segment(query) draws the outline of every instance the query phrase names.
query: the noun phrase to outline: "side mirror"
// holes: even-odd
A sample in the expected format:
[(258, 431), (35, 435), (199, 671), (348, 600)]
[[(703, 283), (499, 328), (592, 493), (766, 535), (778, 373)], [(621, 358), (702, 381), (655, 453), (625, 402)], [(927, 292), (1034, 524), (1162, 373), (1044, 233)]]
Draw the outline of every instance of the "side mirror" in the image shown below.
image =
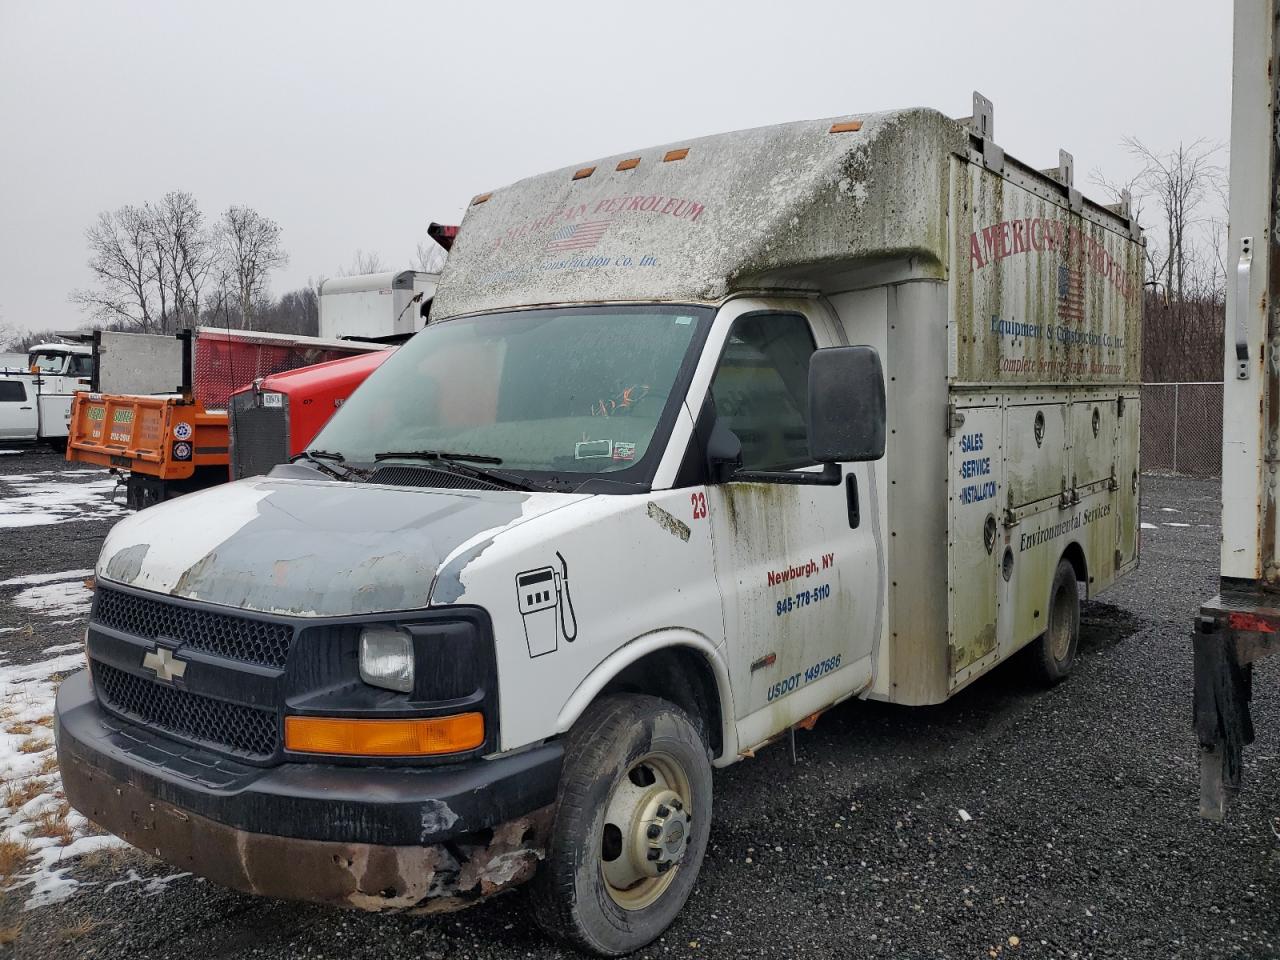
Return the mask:
[(808, 391), (808, 440), (811, 459), (820, 463), (875, 461), (883, 457), (886, 443), (886, 401), (882, 366), (877, 351), (869, 346), (844, 346), (816, 350), (810, 357)]
[(742, 451), (740, 438), (718, 417), (714, 422), (707, 444), (707, 458), (711, 483), (726, 483), (742, 466)]

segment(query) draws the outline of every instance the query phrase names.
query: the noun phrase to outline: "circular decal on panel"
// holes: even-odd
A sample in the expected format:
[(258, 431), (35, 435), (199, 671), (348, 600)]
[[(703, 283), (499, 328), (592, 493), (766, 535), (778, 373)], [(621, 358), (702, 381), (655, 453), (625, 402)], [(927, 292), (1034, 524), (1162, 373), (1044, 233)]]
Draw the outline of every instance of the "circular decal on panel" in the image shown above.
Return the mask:
[(191, 424), (184, 421), (180, 421), (174, 426), (173, 431), (175, 438), (179, 440), (189, 440), (193, 432)]
[(192, 449), (190, 444), (186, 442), (179, 442), (174, 444), (173, 451), (174, 459), (182, 461), (189, 460), (192, 454)]

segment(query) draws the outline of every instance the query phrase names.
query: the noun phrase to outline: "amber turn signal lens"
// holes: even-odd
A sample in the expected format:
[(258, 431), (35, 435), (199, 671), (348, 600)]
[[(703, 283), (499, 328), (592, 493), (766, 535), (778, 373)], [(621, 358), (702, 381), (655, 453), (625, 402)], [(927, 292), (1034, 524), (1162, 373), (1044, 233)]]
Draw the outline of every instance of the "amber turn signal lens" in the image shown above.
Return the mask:
[(831, 126), (829, 133), (854, 132), (861, 130), (862, 122), (859, 120), (851, 120), (853, 121), (837, 122)]
[(421, 756), (456, 753), (474, 749), (484, 743), (484, 723), (482, 713), (473, 712), (444, 717), (395, 719), (355, 719), (289, 716), (285, 718), (285, 746), (287, 750), (310, 753), (387, 757), (392, 756)]

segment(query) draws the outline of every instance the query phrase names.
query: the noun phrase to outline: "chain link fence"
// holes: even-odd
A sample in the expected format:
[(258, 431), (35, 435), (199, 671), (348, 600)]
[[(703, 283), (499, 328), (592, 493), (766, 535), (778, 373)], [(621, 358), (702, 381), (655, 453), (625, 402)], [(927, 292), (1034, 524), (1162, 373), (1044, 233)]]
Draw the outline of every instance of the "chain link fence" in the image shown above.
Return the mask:
[(1222, 382), (1167, 382), (1143, 384), (1142, 389), (1141, 459), (1143, 472), (1175, 474), (1196, 477), (1215, 478), (1221, 476), (1221, 442), (1223, 387)]

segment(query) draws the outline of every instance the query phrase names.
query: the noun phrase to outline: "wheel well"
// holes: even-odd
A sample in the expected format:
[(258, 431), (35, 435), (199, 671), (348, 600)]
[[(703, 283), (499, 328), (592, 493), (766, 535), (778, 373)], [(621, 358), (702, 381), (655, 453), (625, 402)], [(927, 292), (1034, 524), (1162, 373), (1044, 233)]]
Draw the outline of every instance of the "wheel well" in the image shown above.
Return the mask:
[(674, 703), (687, 713), (697, 726), (714, 757), (720, 755), (723, 748), (721, 706), (714, 675), (704, 656), (689, 648), (667, 648), (650, 654), (629, 665), (610, 681), (601, 692), (601, 696), (613, 693), (639, 693), (652, 695)]
[(1083, 582), (1088, 590), (1089, 581), (1086, 562), (1083, 550), (1078, 543), (1070, 543), (1064, 551), (1063, 558), (1070, 563), (1074, 570), (1077, 581)]

